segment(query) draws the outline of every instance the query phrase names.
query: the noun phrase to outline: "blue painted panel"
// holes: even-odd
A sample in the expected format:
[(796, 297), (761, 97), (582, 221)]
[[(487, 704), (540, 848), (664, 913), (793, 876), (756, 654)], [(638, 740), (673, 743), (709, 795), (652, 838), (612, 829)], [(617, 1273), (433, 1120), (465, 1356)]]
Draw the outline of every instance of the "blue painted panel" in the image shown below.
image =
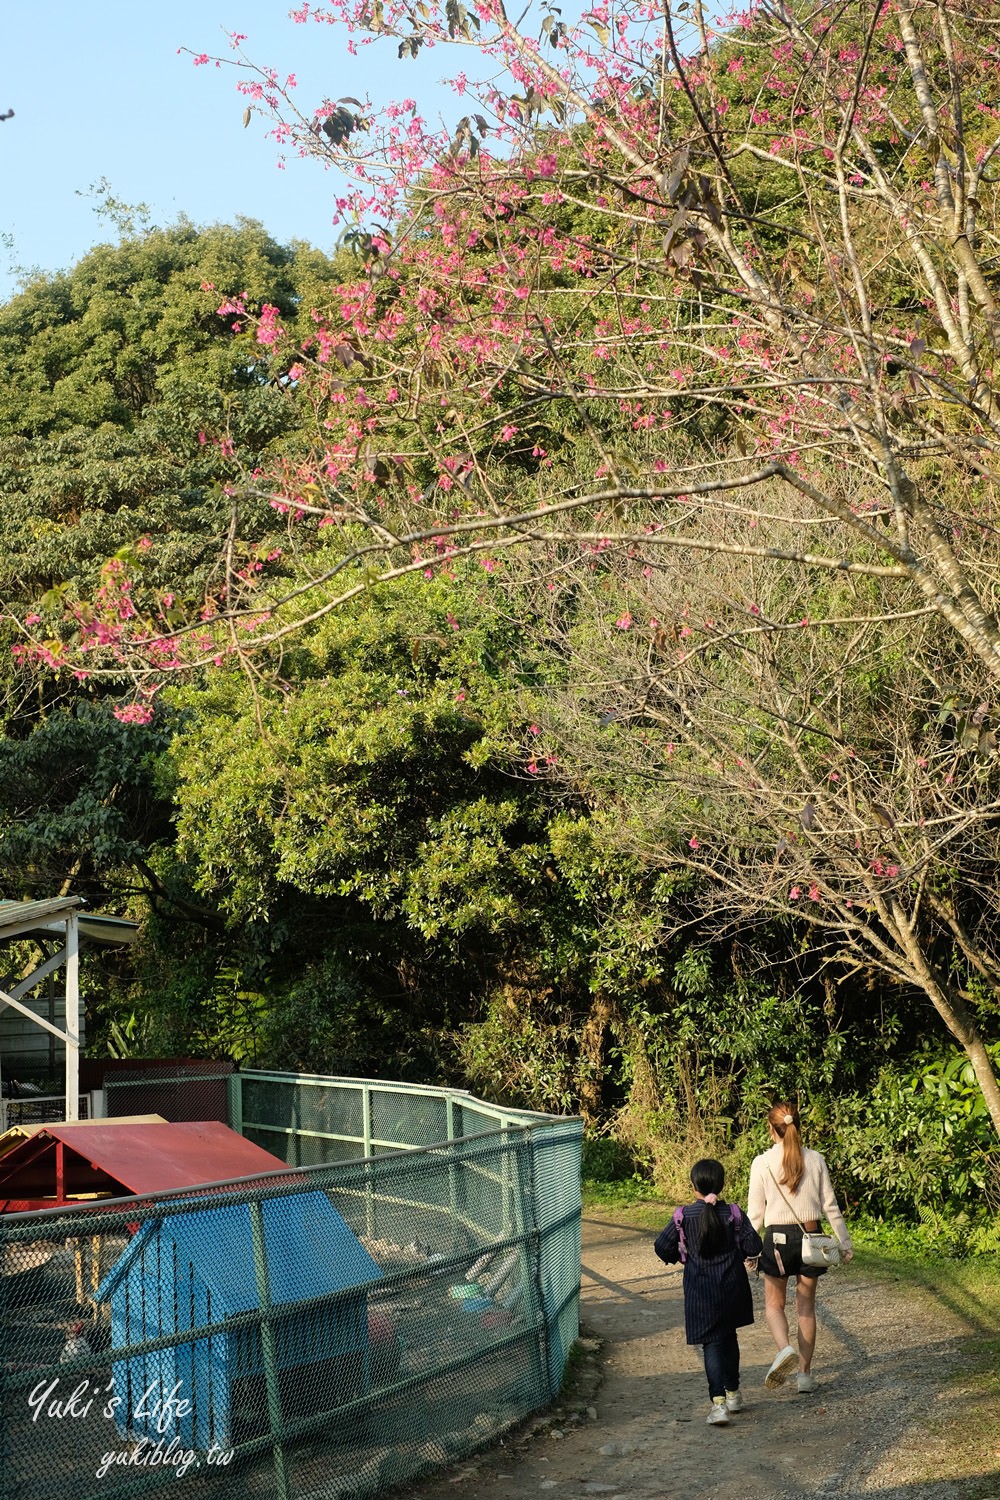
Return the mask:
[[(277, 1306), (381, 1280), (382, 1271), (323, 1194), (316, 1192), (263, 1201), (262, 1209), (272, 1303)], [(145, 1243), (155, 1233), (174, 1243), (230, 1313), (256, 1308), (257, 1298), (249, 1208), (245, 1205), (220, 1204), (144, 1225), (97, 1291), (101, 1301), (111, 1297), (115, 1285), (137, 1255), (145, 1257)]]
[[(327, 1399), (348, 1399), (369, 1386), (367, 1286), (383, 1274), (323, 1194), (316, 1192), (262, 1202), (272, 1305), (287, 1308), (297, 1302), (344, 1292), (333, 1304), (279, 1319), (274, 1326), (278, 1372), (292, 1372), (333, 1360), (342, 1375), (324, 1378)], [(245, 1205), (218, 1203), (143, 1225), (97, 1291), (98, 1300), (111, 1300), (112, 1347), (119, 1349), (173, 1332), (222, 1322), (234, 1313), (256, 1310), (258, 1303), (249, 1208)], [(234, 1404), (258, 1406), (263, 1396), (263, 1359), (260, 1327), (251, 1325), (114, 1363), (115, 1393), (123, 1398), (115, 1420), (128, 1436), (206, 1450), (214, 1443), (225, 1449), (237, 1442), (236, 1419), (266, 1422), (266, 1412), (234, 1411)], [(294, 1403), (302, 1410), (302, 1377)], [(333, 1397), (335, 1385), (342, 1385), (341, 1396)]]

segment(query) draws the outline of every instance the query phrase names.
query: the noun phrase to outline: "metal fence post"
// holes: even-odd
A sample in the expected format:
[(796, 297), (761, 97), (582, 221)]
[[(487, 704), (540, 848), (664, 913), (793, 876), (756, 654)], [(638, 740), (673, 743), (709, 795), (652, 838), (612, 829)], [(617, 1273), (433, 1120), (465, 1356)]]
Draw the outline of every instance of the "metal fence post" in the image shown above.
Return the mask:
[[(452, 1229), (452, 1245), (454, 1249), (458, 1242), (458, 1169), (456, 1161), (456, 1147), (452, 1143), (450, 1150), (448, 1175), (450, 1220)], [(445, 1101), (446, 1117), (446, 1139), (454, 1144), (455, 1138), (455, 1120), (454, 1101), (450, 1095), (446, 1095)]]
[(289, 1493), (285, 1455), (282, 1442), (283, 1426), (276, 1353), (271, 1314), (270, 1284), (261, 1200), (255, 1198), (249, 1205), (255, 1275), (261, 1318), (260, 1324), (264, 1371), (275, 1468), (276, 1500), (288, 1500)]
[(517, 1183), (512, 1161), (512, 1143), (514, 1138), (510, 1122), (505, 1120), (501, 1128), (502, 1156), (501, 1172), (502, 1232), (506, 1237), (521, 1232), (523, 1226), (516, 1211), (517, 1203)]
[(539, 1343), (537, 1351), (540, 1361), (540, 1380), (545, 1399), (553, 1399), (558, 1393), (558, 1387), (553, 1388), (551, 1369), (549, 1315), (542, 1272), (542, 1237), (539, 1224), (534, 1131), (529, 1125), (522, 1130), (518, 1156), (519, 1166), (524, 1169), (521, 1185), (522, 1230), (531, 1241), (530, 1264), (540, 1317), (538, 1325)]
[[(365, 1083), (362, 1087), (363, 1141), (363, 1150), (366, 1163), (372, 1155), (372, 1104), (370, 1087)], [(365, 1215), (366, 1233), (369, 1238), (375, 1237), (375, 1221), (371, 1169), (366, 1167), (365, 1178)]]

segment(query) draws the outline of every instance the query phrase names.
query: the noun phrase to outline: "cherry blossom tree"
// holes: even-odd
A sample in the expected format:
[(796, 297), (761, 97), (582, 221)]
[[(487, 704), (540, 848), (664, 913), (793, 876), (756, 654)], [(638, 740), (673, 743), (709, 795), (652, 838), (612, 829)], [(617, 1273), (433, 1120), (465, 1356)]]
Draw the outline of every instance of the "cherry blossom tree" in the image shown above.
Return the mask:
[[(831, 994), (859, 971), (904, 998), (909, 1009), (932, 1008), (968, 1058), (995, 1127), (1000, 1131), (996, 1018), (1000, 1010), (1000, 946), (995, 874), (1000, 856), (1000, 778), (994, 701), (980, 697), (981, 676), (939, 626), (932, 608), (895, 609), (884, 579), (829, 578), (821, 600), (793, 564), (763, 566), (754, 558), (730, 557), (692, 588), (697, 557), (650, 548), (625, 561), (602, 556), (585, 582), (534, 558), (536, 635), (562, 671), (538, 708), (538, 744), (557, 776), (610, 812), (622, 850), (652, 867), (697, 877), (701, 907), (719, 938), (778, 921), (788, 932), (788, 958), (802, 950), (826, 974)], [(820, 622), (804, 614), (822, 602)]]
[[(283, 146), (332, 162), (354, 183), (335, 200), (359, 273), (316, 318), (312, 336), (290, 340), (274, 307), (255, 308), (235, 291), (219, 304), (236, 327), (254, 326), (263, 365), (316, 413), (315, 446), (278, 472), (250, 473), (235, 493), (225, 585), (180, 627), (190, 643), (178, 653), (155, 642), (174, 635), (151, 602), (101, 641), (156, 670), (167, 660), (214, 657), (220, 640), (200, 619), (242, 617), (260, 643), (275, 640), (364, 588), (465, 552), (492, 563), (503, 550), (538, 535), (584, 547), (634, 546), (637, 514), (660, 548), (787, 558), (808, 572), (886, 578), (903, 598), (931, 607), (993, 682), (1000, 668), (992, 562), (997, 405), (993, 354), (997, 333), (993, 166), (1000, 135), (990, 84), (997, 63), (998, 27), (987, 6), (867, 0), (860, 4), (757, 5), (713, 32), (701, 4), (599, 4), (572, 23), (553, 7), (512, 22), (499, 0), (480, 3), (343, 0), (294, 12), (303, 25), (345, 29), (350, 45), (394, 48), (401, 66), (425, 49), (455, 48), (484, 81), (456, 69), (451, 85), (468, 110), (449, 132), (431, 130), (412, 99), (379, 110), (350, 97), (299, 110), (293, 84), (232, 54), (249, 110), (264, 112)], [(265, 507), (286, 520), (295, 542), (265, 581), (237, 545), (244, 517)], [(775, 545), (775, 514), (798, 530)]]

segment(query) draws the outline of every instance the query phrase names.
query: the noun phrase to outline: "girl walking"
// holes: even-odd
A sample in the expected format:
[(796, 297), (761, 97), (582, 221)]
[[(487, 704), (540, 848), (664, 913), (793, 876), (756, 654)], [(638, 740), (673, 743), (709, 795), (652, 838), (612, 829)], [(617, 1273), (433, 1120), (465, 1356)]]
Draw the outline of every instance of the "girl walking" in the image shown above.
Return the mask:
[(683, 1284), (687, 1344), (702, 1346), (712, 1405), (706, 1421), (711, 1425), (728, 1425), (731, 1413), (741, 1410), (744, 1404), (740, 1389), (740, 1355), (737, 1328), (753, 1323), (752, 1295), (744, 1260), (755, 1260), (763, 1248), (758, 1234), (736, 1204), (729, 1204), (720, 1196), (724, 1183), (724, 1167), (716, 1159), (701, 1159), (690, 1171), (696, 1202), (677, 1209), (654, 1243), (655, 1253), (667, 1264), (680, 1262), (684, 1265)]

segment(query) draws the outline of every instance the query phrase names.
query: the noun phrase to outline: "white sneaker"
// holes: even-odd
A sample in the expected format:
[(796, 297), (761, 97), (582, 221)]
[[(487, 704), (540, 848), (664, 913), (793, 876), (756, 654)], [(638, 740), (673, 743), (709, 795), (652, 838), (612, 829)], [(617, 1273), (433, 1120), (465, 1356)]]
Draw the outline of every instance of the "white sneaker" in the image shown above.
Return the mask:
[(730, 1416), (725, 1401), (717, 1402), (713, 1399), (713, 1405), (706, 1419), (708, 1425), (727, 1425), (730, 1421)]
[(725, 1397), (725, 1403), (727, 1410), (731, 1413), (735, 1413), (744, 1409), (745, 1401), (739, 1389), (732, 1391), (727, 1391)]
[(818, 1380), (810, 1373), (799, 1372), (797, 1378), (797, 1388), (799, 1394), (809, 1394), (815, 1392), (818, 1387)]
[(764, 1381), (765, 1386), (770, 1389), (778, 1388), (785, 1383), (792, 1368), (798, 1361), (798, 1354), (794, 1347), (789, 1344), (784, 1347), (776, 1356), (769, 1368)]

